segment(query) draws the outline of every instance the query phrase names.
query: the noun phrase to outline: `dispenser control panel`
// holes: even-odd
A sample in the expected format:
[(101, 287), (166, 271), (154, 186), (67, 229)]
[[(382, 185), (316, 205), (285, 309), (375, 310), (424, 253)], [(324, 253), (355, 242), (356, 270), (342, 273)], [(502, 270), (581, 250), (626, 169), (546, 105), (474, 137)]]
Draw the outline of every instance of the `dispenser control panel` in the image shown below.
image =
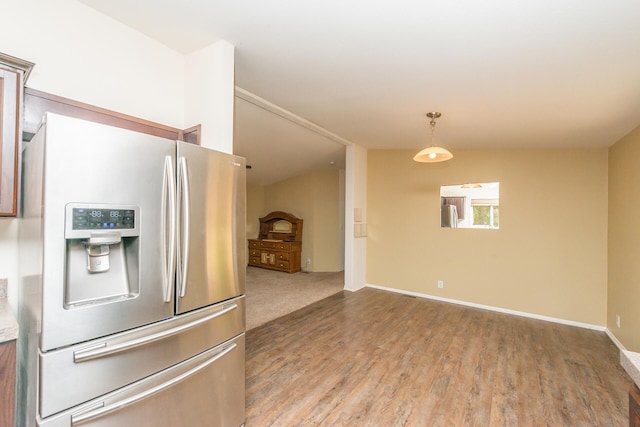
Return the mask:
[(118, 209), (78, 208), (72, 208), (72, 228), (75, 230), (100, 230), (119, 229), (135, 229), (135, 210), (131, 209)]
[(92, 234), (111, 231), (116, 232), (123, 237), (130, 237), (139, 236), (139, 207), (134, 205), (113, 205), (70, 203), (66, 205), (65, 230), (65, 238), (70, 239), (80, 239), (89, 238)]

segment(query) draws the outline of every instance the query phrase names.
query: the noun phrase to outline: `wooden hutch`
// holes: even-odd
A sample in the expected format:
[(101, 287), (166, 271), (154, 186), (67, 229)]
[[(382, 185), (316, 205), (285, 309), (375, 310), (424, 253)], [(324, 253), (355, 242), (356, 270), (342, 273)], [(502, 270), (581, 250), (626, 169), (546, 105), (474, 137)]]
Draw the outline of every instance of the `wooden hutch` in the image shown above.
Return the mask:
[(296, 217), (292, 214), (280, 211), (274, 211), (260, 219), (260, 231), (257, 239), (249, 239), (249, 265), (291, 273), (301, 271), (301, 253), (303, 220)]

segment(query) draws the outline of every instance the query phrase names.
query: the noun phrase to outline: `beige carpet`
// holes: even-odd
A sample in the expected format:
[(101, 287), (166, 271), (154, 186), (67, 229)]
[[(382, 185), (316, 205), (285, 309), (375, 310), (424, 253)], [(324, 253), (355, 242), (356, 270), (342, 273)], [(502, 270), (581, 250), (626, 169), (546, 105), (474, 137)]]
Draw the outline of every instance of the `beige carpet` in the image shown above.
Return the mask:
[(344, 272), (335, 272), (306, 273), (300, 272), (291, 274), (254, 267), (247, 267), (246, 292), (246, 310), (247, 330), (251, 329), (334, 294), (343, 290), (344, 284)]

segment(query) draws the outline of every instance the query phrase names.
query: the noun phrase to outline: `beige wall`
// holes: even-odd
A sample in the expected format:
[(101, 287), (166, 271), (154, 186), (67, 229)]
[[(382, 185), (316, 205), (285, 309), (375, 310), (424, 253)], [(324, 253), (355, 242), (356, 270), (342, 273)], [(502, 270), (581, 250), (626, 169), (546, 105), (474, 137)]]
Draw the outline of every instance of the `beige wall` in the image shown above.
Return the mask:
[[(340, 233), (339, 220), (340, 211), (339, 171), (334, 169), (327, 169), (306, 174), (265, 187), (247, 187), (247, 234), (249, 238), (254, 238), (258, 235), (259, 218), (273, 211), (285, 211), (303, 219), (302, 270), (317, 272), (322, 271), (341, 271), (341, 257), (340, 245), (343, 237)], [(311, 259), (311, 265), (306, 265), (306, 259)]]
[[(640, 126), (610, 148), (609, 153), (609, 234), (607, 327), (628, 350), (640, 352), (640, 169), (637, 164), (640, 157)], [(616, 315), (620, 315), (621, 327), (616, 327)]]
[[(325, 272), (330, 271), (341, 271), (343, 253), (340, 248), (340, 242), (343, 237), (340, 233), (340, 198), (343, 193), (339, 191), (340, 178), (338, 169), (327, 169), (314, 172), (314, 212), (313, 243), (314, 247), (313, 251), (314, 257), (309, 269), (313, 271)], [(303, 257), (303, 264), (307, 258)]]
[[(453, 161), (439, 164), (421, 164), (413, 162), (414, 151), (394, 150), (370, 150), (368, 157), (368, 195), (367, 284), (382, 286), (600, 326), (604, 326), (606, 318), (607, 230), (607, 149), (541, 150), (456, 150)], [(500, 230), (444, 229), (439, 228), (439, 187), (443, 185), (500, 181)], [(437, 280), (444, 280), (444, 289), (437, 289)]]
[(259, 218), (265, 215), (264, 200), (264, 187), (260, 186), (247, 186), (246, 193), (246, 237), (249, 239), (256, 239), (259, 233)]

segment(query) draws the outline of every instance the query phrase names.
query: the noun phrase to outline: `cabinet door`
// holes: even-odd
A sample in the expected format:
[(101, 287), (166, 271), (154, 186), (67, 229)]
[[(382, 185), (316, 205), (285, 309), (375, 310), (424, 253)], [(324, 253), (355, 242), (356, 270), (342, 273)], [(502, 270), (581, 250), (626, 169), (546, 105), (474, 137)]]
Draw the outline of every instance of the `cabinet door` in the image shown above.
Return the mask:
[(634, 427), (640, 427), (640, 390), (637, 385), (634, 384), (629, 392), (629, 426)]
[(0, 425), (5, 426), (10, 426), (14, 425), (15, 385), (16, 383), (16, 373), (15, 366), (16, 360), (16, 340), (11, 341), (0, 344)]
[(20, 117), (21, 87), (22, 77), (19, 71), (14, 71), (0, 67), (0, 133), (1, 137), (0, 144), (0, 216), (16, 216), (17, 212), (18, 159), (18, 148), (20, 132)]
[(274, 265), (275, 263), (275, 254), (271, 252), (263, 251), (261, 253), (261, 263), (263, 264), (270, 265)]

